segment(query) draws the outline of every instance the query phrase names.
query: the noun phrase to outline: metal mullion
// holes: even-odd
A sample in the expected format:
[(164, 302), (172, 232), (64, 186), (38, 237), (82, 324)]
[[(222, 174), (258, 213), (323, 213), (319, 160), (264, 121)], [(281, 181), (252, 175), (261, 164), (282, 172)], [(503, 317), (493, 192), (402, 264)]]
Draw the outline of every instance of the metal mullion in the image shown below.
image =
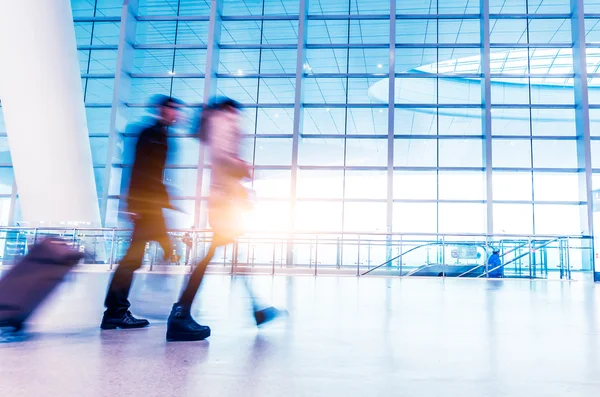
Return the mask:
[[(389, 63), (388, 78), (389, 82), (388, 89), (388, 133), (387, 138), (388, 142), (387, 165), (387, 202), (386, 221), (387, 233), (393, 232), (394, 188), (394, 154), (395, 132), (395, 80), (396, 72), (395, 68), (396, 36), (396, 0), (390, 0), (390, 10)], [(388, 239), (386, 246), (386, 260), (390, 260), (392, 253), (391, 239)]]

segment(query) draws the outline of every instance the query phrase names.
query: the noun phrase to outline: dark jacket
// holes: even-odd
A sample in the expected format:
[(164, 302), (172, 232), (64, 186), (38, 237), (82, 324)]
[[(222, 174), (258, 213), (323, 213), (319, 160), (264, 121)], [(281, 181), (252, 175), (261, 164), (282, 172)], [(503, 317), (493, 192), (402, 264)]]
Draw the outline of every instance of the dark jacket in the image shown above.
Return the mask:
[(163, 181), (163, 175), (166, 162), (168, 149), (167, 138), (167, 128), (157, 120), (154, 124), (142, 130), (137, 142), (135, 150), (135, 155), (132, 168), (127, 202), (129, 211), (142, 213), (149, 212), (159, 212), (164, 208), (171, 208), (167, 189)]

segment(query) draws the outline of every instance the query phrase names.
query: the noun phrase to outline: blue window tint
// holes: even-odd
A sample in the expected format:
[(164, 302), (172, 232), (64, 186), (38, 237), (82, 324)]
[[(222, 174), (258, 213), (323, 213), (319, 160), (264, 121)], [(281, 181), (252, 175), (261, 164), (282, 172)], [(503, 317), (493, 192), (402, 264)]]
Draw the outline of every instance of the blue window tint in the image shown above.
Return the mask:
[(279, 138), (275, 139), (273, 138), (257, 138), (256, 143), (254, 160), (254, 164), (256, 165), (291, 166), (292, 154), (292, 138), (286, 138), (283, 139)]
[(172, 78), (132, 78), (131, 83), (130, 94), (128, 102), (131, 103), (139, 103), (137, 104), (147, 103), (152, 96), (156, 94), (170, 95)]
[(71, 6), (74, 17), (89, 17), (94, 15), (95, 0), (71, 0)]
[(189, 16), (206, 15), (206, 16), (210, 14), (210, 8), (211, 0), (179, 0), (179, 16)]
[(77, 45), (90, 45), (92, 42), (92, 31), (93, 23), (89, 22), (75, 22), (74, 25)]
[(86, 110), (86, 115), (88, 130), (89, 134), (108, 134), (110, 127), (111, 108), (103, 108), (88, 107)]
[(389, 26), (390, 22), (387, 20), (352, 20), (350, 23), (350, 43), (357, 44), (389, 44)]
[(349, 49), (349, 73), (372, 73), (386, 75), (389, 73), (389, 49)]
[(439, 134), (442, 135), (457, 135), (461, 136), (474, 135), (482, 135), (482, 110), (478, 108), (456, 109), (449, 109), (447, 108), (438, 110)]
[(371, 95), (371, 87), (379, 87), (382, 82), (387, 82), (387, 79), (375, 78), (352, 78), (347, 81), (348, 87), (348, 97), (347, 102), (350, 103), (362, 104), (369, 103), (380, 103), (382, 102), (378, 95)]
[(386, 139), (348, 139), (346, 142), (346, 166), (387, 166), (387, 151), (388, 145)]
[(577, 155), (577, 142), (574, 140), (535, 140), (532, 142), (533, 150), (533, 166), (536, 168), (578, 168)]
[(519, 19), (498, 19), (496, 20), (490, 20), (490, 43), (527, 43), (527, 21)]
[(206, 50), (176, 50), (175, 55), (175, 73), (193, 73), (204, 74), (206, 70)]
[(331, 20), (309, 20), (308, 23), (307, 42), (310, 44), (348, 44), (348, 31), (349, 21)]
[(396, 28), (396, 44), (426, 44), (435, 43), (437, 40), (437, 20), (421, 19), (423, 20), (415, 19), (408, 19), (406, 20), (398, 20)]
[(262, 35), (261, 32), (261, 21), (222, 21), (221, 44), (260, 44)]
[(95, 182), (97, 195), (98, 198), (101, 198), (103, 194), (104, 190), (105, 168), (103, 167), (94, 167), (94, 170), (93, 168)]
[(480, 43), (480, 27), (479, 29), (480, 21), (477, 19), (465, 19), (463, 20), (439, 20), (438, 31), (438, 42), (447, 44), (462, 43)]
[(12, 161), (12, 160), (7, 137), (0, 137), (0, 164), (5, 165), (11, 165)]
[(94, 165), (101, 165), (106, 164), (107, 154), (108, 137), (90, 137), (90, 144), (92, 156), (92, 160)]
[(306, 49), (306, 62), (304, 66), (304, 72), (308, 74), (331, 73), (348, 73), (348, 49)]
[(290, 50), (277, 50), (265, 49), (261, 51), (260, 72), (263, 73), (279, 73), (296, 74), (296, 58), (297, 50), (294, 49)]
[(78, 57), (79, 61), (80, 71), (83, 74), (87, 73), (89, 60), (90, 51), (88, 50), (78, 50)]
[(172, 94), (173, 96), (187, 103), (200, 103), (203, 101), (204, 79), (202, 78), (173, 78)]
[(447, 78), (440, 78), (438, 81), (438, 103), (443, 104), (482, 104), (481, 89), (481, 79)]
[(122, 12), (123, 0), (97, 0), (96, 7), (96, 16), (120, 17)]
[(267, 20), (263, 22), (262, 35), (263, 36), (262, 41), (263, 44), (297, 44), (298, 40), (298, 21), (294, 20), (276, 21), (271, 21)]
[(490, 13), (497, 14), (524, 14), (527, 12), (526, 5), (528, 0), (490, 0)]
[(435, 167), (437, 164), (437, 143), (435, 140), (425, 139), (394, 139), (394, 166), (401, 167)]
[(168, 138), (169, 151), (167, 160), (167, 164), (172, 165), (181, 165), (197, 167), (199, 158), (199, 142), (197, 138), (193, 137), (188, 137), (184, 138)]
[(259, 69), (260, 50), (256, 49), (248, 49), (240, 50), (222, 49), (219, 53), (219, 73), (243, 75), (244, 74), (253, 74), (258, 73)]
[(405, 47), (403, 48), (397, 48), (395, 56), (396, 63), (395, 64), (395, 69), (397, 73), (401, 73), (414, 72), (418, 68), (428, 65), (432, 65), (429, 70), (433, 73), (437, 73), (437, 55), (440, 50), (433, 48), (421, 48)]
[(301, 138), (299, 143), (298, 162), (299, 165), (314, 166), (344, 166), (344, 143), (343, 139), (330, 139), (308, 138)]
[(120, 22), (94, 22), (94, 25), (92, 43), (94, 45), (118, 45), (120, 33)]
[(168, 188), (169, 192), (172, 197), (194, 197), (196, 194), (196, 190), (198, 171), (197, 167), (192, 169), (165, 169), (164, 181)]
[(424, 109), (415, 108), (413, 109), (395, 109), (394, 128), (394, 134), (399, 135), (437, 135), (437, 109), (422, 108)]
[(302, 134), (345, 134), (345, 126), (346, 110), (338, 108), (303, 108), (304, 113)]
[(259, 103), (266, 103), (270, 104), (274, 103), (289, 104), (293, 104), (295, 99), (295, 79), (291, 78), (269, 78), (265, 79), (260, 79), (259, 99)]
[(528, 13), (535, 14), (539, 13), (544, 14), (569, 13), (571, 9), (569, 0), (528, 0)]
[(116, 70), (117, 54), (117, 50), (92, 50), (90, 53), (90, 60), (88, 73), (95, 74), (93, 73), (108, 74), (114, 74)]
[(13, 186), (14, 178), (14, 173), (12, 167), (0, 167), (0, 194), (11, 194)]
[(532, 109), (532, 134), (535, 136), (576, 136), (575, 109)]
[(252, 78), (241, 78), (237, 79), (231, 78), (219, 78), (217, 84), (218, 94), (232, 98), (242, 103), (257, 103), (258, 85), (258, 79)]
[(547, 20), (535, 19), (529, 20), (529, 43), (572, 43), (571, 30), (571, 21), (567, 19), (551, 19)]
[(357, 14), (361, 15), (382, 14), (389, 14), (389, 1), (348, 0), (314, 0), (309, 3), (309, 14), (324, 15), (330, 15)]
[(439, 167), (483, 167), (483, 148), (484, 142), (480, 139), (439, 139)]
[(346, 85), (347, 83), (345, 78), (307, 78), (304, 82), (304, 103), (322, 103), (327, 104), (346, 103)]
[[(395, 103), (433, 104), (437, 102), (437, 79), (433, 78), (395, 78)], [(370, 88), (370, 95), (378, 99), (382, 102), (387, 101), (389, 94), (388, 84), (386, 80), (382, 80)]]
[(206, 45), (208, 38), (208, 28), (209, 24), (208, 21), (180, 21), (177, 27), (177, 44), (185, 44)]
[(387, 135), (388, 115), (388, 109), (379, 108), (375, 109), (349, 108), (347, 112), (347, 134)]
[(138, 21), (136, 25), (136, 34), (135, 39), (138, 44), (175, 44), (176, 22), (168, 21)]
[(293, 131), (294, 108), (259, 108), (258, 110), (257, 129), (256, 134), (285, 134), (292, 135)]
[(494, 139), (492, 142), (492, 163), (493, 167), (520, 168), (529, 168), (532, 166), (531, 157), (531, 144), (529, 140), (520, 140)]
[(520, 109), (492, 108), (492, 135), (511, 135), (530, 136), (530, 109)]
[(86, 103), (111, 104), (113, 100), (114, 92), (114, 78), (104, 78), (100, 79), (94, 78), (90, 78), (87, 83), (87, 87), (85, 95), (85, 99)]
[(479, 0), (455, 0), (451, 1), (433, 0), (414, 0), (412, 1), (396, 0), (397, 13), (402, 14), (475, 14), (479, 13)]
[(135, 49), (134, 51), (132, 73), (159, 73), (164, 74), (172, 71), (173, 65), (173, 57), (174, 51), (167, 49), (145, 50), (147, 49)]
[[(140, 15), (151, 15), (172, 16), (177, 15), (178, 4), (180, 0), (139, 0), (138, 13)], [(202, 3), (205, 1), (194, 1), (194, 3)]]

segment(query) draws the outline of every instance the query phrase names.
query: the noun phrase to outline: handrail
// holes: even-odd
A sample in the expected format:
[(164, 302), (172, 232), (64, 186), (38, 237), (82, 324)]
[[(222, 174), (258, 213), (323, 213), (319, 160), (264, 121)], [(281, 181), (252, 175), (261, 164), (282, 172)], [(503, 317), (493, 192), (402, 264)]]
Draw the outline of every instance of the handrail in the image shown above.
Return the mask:
[[(492, 269), (488, 269), (487, 272), (482, 274), (476, 277), (476, 278), (480, 278), (481, 277), (485, 274), (487, 273), (489, 275), (490, 272), (494, 271), (509, 265), (522, 258), (528, 256), (526, 255), (531, 255), (531, 251), (529, 251), (525, 253), (518, 256), (514, 258), (510, 261), (500, 265)], [(550, 240), (548, 241), (544, 244), (535, 248), (536, 249), (540, 249), (544, 248), (553, 243), (561, 240), (561, 238), (555, 238), (557, 239)]]
[[(459, 278), (464, 276), (484, 266), (486, 266), (487, 262), (487, 258), (486, 261), (482, 264), (476, 266), (457, 276)], [(529, 244), (529, 240), (524, 244), (519, 246), (512, 249), (507, 252), (503, 253), (501, 257), (505, 257), (504, 256), (513, 252)], [(482, 276), (480, 275), (481, 276), (476, 276), (478, 277)], [(488, 272), (489, 274), (489, 269)]]
[[(591, 239), (592, 235), (535, 235), (513, 234), (488, 234), (466, 233), (438, 233), (406, 232), (376, 232), (354, 231), (273, 231), (248, 231), (246, 236), (263, 235), (271, 235), (275, 234), (285, 236), (288, 240), (290, 236), (305, 235), (313, 235), (350, 236), (354, 235), (365, 236), (397, 236), (426, 237), (439, 239), (441, 237), (474, 237), (490, 239), (499, 238), (505, 239), (509, 238), (522, 239), (534, 238), (539, 239), (571, 238), (582, 239)], [(133, 228), (113, 228), (109, 227), (99, 228), (69, 226), (59, 227), (50, 227), (40, 226), (36, 227), (26, 226), (0, 226), (0, 232), (13, 231), (49, 231), (104, 232), (131, 232)], [(212, 233), (212, 229), (175, 228), (167, 231), (174, 233)]]
[(402, 256), (422, 247), (434, 245), (441, 244), (440, 242), (432, 242), (416, 246), (400, 254), (393, 258), (373, 268), (362, 274), (360, 275), (362, 276), (366, 275), (373, 271), (394, 261), (402, 257)]

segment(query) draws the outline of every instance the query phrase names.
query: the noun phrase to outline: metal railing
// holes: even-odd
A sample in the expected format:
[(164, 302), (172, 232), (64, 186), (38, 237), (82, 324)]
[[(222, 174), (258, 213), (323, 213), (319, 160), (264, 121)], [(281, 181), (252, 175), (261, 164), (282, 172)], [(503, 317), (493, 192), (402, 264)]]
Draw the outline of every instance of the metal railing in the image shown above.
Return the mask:
[[(237, 239), (235, 243), (220, 249), (209, 267), (211, 272), (315, 275), (332, 274), (362, 276), (371, 275), (413, 277), (420, 276), (451, 277), (513, 277), (570, 279), (573, 272), (590, 271), (593, 257), (591, 237), (585, 236), (555, 236), (451, 234), (324, 232), (274, 233), (250, 233)], [(0, 266), (8, 266), (26, 254), (29, 246), (45, 236), (56, 236), (64, 238), (85, 254), (84, 265), (106, 266), (109, 271), (124, 254), (130, 242), (131, 229), (47, 228), (0, 227)], [(172, 250), (168, 254), (169, 260), (164, 263), (162, 251), (156, 243), (147, 243), (143, 266), (149, 271), (169, 270), (178, 266), (187, 266), (184, 271), (190, 271), (196, 261), (203, 257), (208, 248), (212, 233), (208, 230), (171, 230)], [(490, 268), (486, 262), (493, 248), (501, 251), (501, 265)]]

